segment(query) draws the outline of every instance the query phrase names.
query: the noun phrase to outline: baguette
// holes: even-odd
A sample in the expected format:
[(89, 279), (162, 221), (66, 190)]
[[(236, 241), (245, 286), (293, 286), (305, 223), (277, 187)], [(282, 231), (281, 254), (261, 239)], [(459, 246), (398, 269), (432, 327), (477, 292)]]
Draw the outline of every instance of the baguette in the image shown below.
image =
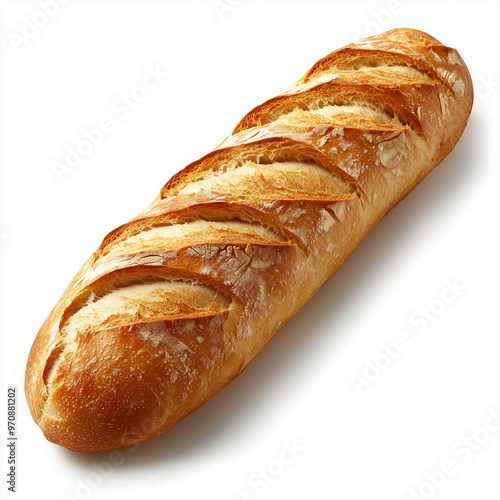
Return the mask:
[(452, 150), (465, 128), (474, 101), (471, 77), (459, 53), (425, 33), (403, 27), (350, 44), (322, 58), (293, 86), (250, 111), (215, 150), (184, 168), (169, 180), (153, 203), (136, 218), (110, 232), (72, 281), (38, 333), (28, 358), (25, 387), (30, 412), (48, 440), (75, 451), (93, 452), (133, 445), (160, 434), (212, 397), (239, 374), (274, 335), (337, 270), (375, 224), (404, 197)]

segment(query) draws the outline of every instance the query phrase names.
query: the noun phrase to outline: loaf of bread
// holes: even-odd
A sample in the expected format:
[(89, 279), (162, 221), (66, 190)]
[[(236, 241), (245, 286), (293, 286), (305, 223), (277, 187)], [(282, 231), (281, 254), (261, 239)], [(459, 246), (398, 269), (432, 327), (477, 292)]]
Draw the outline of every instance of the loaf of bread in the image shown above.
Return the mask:
[(38, 333), (28, 359), (25, 386), (30, 412), (48, 440), (75, 451), (94, 452), (132, 445), (158, 435), (212, 397), (239, 374), (274, 335), (337, 270), (375, 224), (404, 197), (453, 149), (465, 127), (472, 108), (473, 92), (470, 75), (459, 53), (426, 34), (412, 29), (396, 29), (343, 47), (322, 58), (293, 86), (250, 111), (215, 150), (184, 168), (167, 182), (154, 202), (140, 215), (109, 233), (72, 281)]

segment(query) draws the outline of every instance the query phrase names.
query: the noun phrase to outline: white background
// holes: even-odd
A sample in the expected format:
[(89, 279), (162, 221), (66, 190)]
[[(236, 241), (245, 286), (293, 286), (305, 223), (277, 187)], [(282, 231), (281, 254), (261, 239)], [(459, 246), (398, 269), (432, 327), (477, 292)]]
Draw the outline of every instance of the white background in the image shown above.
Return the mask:
[[(37, 1), (1, 0), (0, 80), (1, 238), (1, 433), (1, 497), (24, 499), (245, 499), (407, 499), (413, 487), (424, 498), (482, 500), (499, 498), (500, 432), (481, 430), (490, 413), (500, 409), (499, 266), (499, 130), (498, 7), (494, 2), (395, 1), (350, 2), (318, 1), (227, 1), (228, 11), (218, 11), (213, 1), (72, 0), (26, 42), (17, 46), (24, 24), (41, 10)], [(295, 82), (317, 59), (355, 38), (399, 26), (416, 27), (459, 49), (473, 76), (477, 98), (468, 128), (453, 153), (369, 234), (339, 272), (270, 343), (239, 378), (201, 408), (161, 436), (117, 456), (120, 463), (97, 474), (95, 464), (110, 461), (110, 453), (86, 455), (68, 451), (46, 441), (30, 417), (22, 389), (24, 364), (34, 336), (71, 278), (109, 230), (128, 220), (148, 205), (172, 174), (218, 145), (248, 110)], [(6, 394), (8, 386), (18, 386), (18, 491), (15, 497), (6, 490)], [(116, 126), (82, 162), (59, 181), (53, 169), (54, 162), (63, 162), (68, 146), (73, 147), (105, 117)], [(414, 340), (358, 394), (351, 380), (382, 352), (381, 344), (395, 339), (406, 330)], [(141, 82), (148, 67), (158, 66), (170, 74), (127, 118), (113, 110), (114, 102)], [(420, 334), (410, 318), (430, 302), (439, 312)], [(438, 303), (447, 279), (466, 287), (451, 304)], [(448, 460), (455, 470), (435, 488), (423, 483)], [(291, 463), (279, 465), (285, 441), (302, 449)], [(464, 445), (464, 435), (475, 436), (485, 444)], [(272, 481), (255, 482), (262, 470)]]

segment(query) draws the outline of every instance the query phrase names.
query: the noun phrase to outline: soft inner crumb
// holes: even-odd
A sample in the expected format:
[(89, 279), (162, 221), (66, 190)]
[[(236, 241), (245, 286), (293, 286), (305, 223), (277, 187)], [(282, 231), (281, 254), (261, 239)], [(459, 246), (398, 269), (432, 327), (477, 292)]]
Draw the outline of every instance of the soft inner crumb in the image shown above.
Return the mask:
[(108, 328), (124, 324), (128, 325), (152, 319), (159, 320), (164, 318), (180, 316), (185, 317), (195, 314), (221, 311), (227, 308), (227, 301), (216, 290), (201, 284), (187, 283), (180, 281), (169, 282), (149, 283), (127, 286), (113, 291), (79, 309), (65, 324), (63, 328), (63, 334), (70, 332), (74, 334), (82, 331), (105, 327)]
[(230, 193), (236, 195), (265, 190), (272, 192), (280, 191), (282, 198), (289, 198), (295, 192), (303, 193), (308, 192), (314, 193), (319, 192), (333, 194), (346, 194), (350, 192), (350, 188), (342, 180), (327, 169), (311, 163), (290, 161), (268, 164), (259, 164), (248, 162), (241, 166), (232, 166), (221, 172), (214, 172), (204, 179), (190, 183), (183, 188), (179, 194), (195, 193), (203, 190), (221, 193)]

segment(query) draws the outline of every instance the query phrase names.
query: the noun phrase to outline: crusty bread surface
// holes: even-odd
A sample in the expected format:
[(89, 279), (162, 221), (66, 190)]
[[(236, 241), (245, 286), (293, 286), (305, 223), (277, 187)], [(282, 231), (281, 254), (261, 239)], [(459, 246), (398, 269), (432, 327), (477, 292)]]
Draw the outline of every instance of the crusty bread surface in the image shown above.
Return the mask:
[(282, 327), (341, 265), (375, 224), (419, 183), (454, 147), (466, 126), (473, 100), (472, 82), (466, 66), (457, 51), (418, 30), (399, 28), (346, 46), (319, 60), (297, 83), (250, 111), (215, 150), (184, 168), (167, 182), (154, 202), (136, 218), (110, 232), (74, 278), (39, 331), (29, 356), (24, 387), (32, 416), (48, 440), (75, 451), (95, 452), (136, 444), (161, 433), (208, 400), (236, 377)]

